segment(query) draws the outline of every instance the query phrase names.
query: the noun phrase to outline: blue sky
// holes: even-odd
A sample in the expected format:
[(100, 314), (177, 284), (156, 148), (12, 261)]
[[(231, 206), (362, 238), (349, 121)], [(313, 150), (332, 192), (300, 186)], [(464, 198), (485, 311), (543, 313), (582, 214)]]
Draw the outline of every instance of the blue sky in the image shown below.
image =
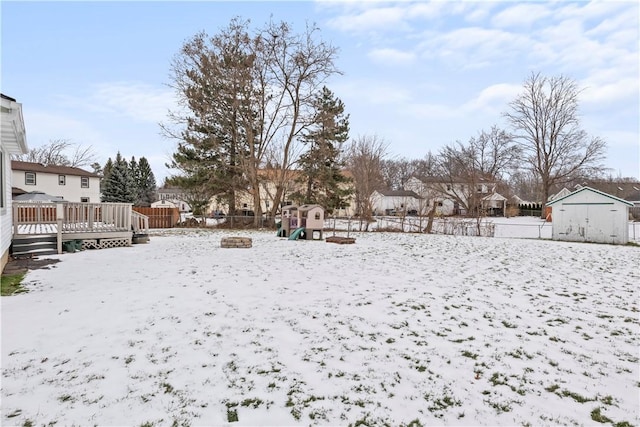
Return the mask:
[(175, 107), (174, 93), (168, 86), (171, 60), (185, 40), (201, 30), (214, 34), (236, 16), (247, 18), (258, 28), (270, 19), (287, 21), (302, 29), (306, 22), (317, 23), (323, 39), (339, 48), (338, 68), (344, 73), (329, 80), (328, 85), (343, 101), (350, 116), (351, 136), (376, 135), (388, 142), (391, 157), (419, 158), (457, 140), (465, 141), (493, 125), (506, 126), (501, 115), (531, 72), (573, 77), (584, 90), (579, 101), (583, 129), (608, 141), (607, 165), (613, 175), (640, 177), (639, 2), (618, 2), (445, 2), (354, 2), (262, 2), (210, 1), (188, 2), (16, 2), (0, 1), (2, 32), (1, 91), (22, 103), (29, 147), (37, 147), (57, 138), (92, 147), (102, 164), (119, 151), (127, 158), (147, 157), (159, 183), (172, 172), (165, 168), (177, 143), (161, 136), (158, 123), (166, 120), (166, 111)]

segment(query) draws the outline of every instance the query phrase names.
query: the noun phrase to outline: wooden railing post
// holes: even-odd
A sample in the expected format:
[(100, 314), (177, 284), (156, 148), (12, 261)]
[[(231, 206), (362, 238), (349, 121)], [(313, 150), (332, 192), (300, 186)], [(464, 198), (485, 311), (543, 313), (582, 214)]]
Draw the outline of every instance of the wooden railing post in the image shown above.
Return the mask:
[(62, 232), (64, 216), (64, 208), (62, 203), (56, 203), (56, 210), (57, 232), (57, 250), (58, 254), (62, 254)]

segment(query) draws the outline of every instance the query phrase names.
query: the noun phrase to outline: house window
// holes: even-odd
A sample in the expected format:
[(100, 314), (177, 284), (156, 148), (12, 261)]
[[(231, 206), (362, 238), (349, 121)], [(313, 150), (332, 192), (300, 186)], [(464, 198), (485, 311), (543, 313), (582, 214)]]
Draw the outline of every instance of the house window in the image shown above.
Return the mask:
[(477, 192), (482, 193), (483, 191), (483, 187), (481, 186), (477, 186)]
[(447, 184), (447, 191), (451, 191), (452, 187), (451, 185)]
[(315, 220), (320, 220), (320, 214), (321, 213), (317, 212), (315, 214)]
[(90, 201), (89, 197), (81, 197), (81, 200), (79, 200), (83, 203), (88, 203)]
[(269, 201), (265, 201), (265, 205), (268, 210), (270, 206), (270, 202)]
[(36, 174), (33, 172), (25, 172), (25, 185), (36, 185)]
[(89, 178), (87, 177), (81, 177), (81, 188), (89, 188)]
[(58, 175), (59, 185), (63, 185), (62, 186), (66, 185), (66, 176), (64, 175)]

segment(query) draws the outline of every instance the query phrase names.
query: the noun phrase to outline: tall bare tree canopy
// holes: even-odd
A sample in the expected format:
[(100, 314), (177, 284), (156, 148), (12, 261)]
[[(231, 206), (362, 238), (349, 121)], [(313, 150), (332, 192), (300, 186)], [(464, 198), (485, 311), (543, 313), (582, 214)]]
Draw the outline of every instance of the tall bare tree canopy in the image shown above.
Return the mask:
[(55, 139), (40, 147), (30, 149), (28, 153), (23, 155), (17, 155), (13, 158), (17, 160), (36, 163), (40, 163), (44, 165), (51, 165), (75, 167), (85, 167), (91, 165), (96, 161), (96, 155), (91, 146), (87, 147), (83, 147), (82, 145), (76, 144), (64, 139)]
[(514, 134), (523, 152), (525, 162), (540, 182), (542, 201), (546, 203), (552, 186), (562, 184), (580, 175), (594, 175), (603, 170), (601, 163), (605, 156), (606, 142), (598, 137), (590, 137), (580, 126), (578, 110), (578, 98), (581, 92), (575, 81), (563, 75), (548, 77), (534, 72), (524, 83), (523, 92), (510, 103), (511, 110), (504, 114), (514, 130)]
[[(375, 190), (379, 190), (385, 187), (382, 171), (382, 163), (387, 154), (388, 144), (381, 138), (375, 135), (363, 135), (352, 140), (347, 150), (347, 166), (352, 175), (355, 191), (356, 213), (360, 216), (361, 220), (367, 221), (372, 218), (373, 208), (370, 196)], [(368, 227), (368, 223), (364, 227)]]
[(177, 131), (163, 124), (164, 134), (179, 139), (179, 145), (171, 166), (180, 170), (186, 177), (193, 176), (199, 185), (209, 185), (213, 194), (223, 194), (230, 207), (234, 211), (236, 191), (249, 189), (253, 197), (257, 225), (261, 203), (259, 169), (265, 166), (267, 153), (271, 156), (268, 160), (276, 171), (276, 190), (270, 197), (272, 216), (279, 207), (288, 172), (300, 155), (299, 149), (301, 134), (315, 121), (314, 100), (329, 76), (338, 72), (334, 65), (337, 49), (319, 39), (319, 30), (314, 26), (307, 26), (302, 34), (295, 33), (289, 24), (270, 22), (260, 29), (253, 31), (248, 22), (235, 17), (228, 26), (212, 37), (202, 32), (188, 40), (173, 61), (171, 78), (183, 108), (183, 112), (173, 112), (168, 119), (179, 127)]

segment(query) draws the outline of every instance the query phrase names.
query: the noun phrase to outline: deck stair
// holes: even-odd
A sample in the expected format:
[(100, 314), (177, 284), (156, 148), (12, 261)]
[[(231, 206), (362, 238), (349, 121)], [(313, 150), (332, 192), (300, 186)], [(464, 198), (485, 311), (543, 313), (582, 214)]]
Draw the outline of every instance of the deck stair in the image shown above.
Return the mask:
[(13, 239), (11, 249), (11, 255), (17, 258), (28, 257), (42, 255), (46, 255), (57, 254), (57, 236), (54, 234), (43, 234), (39, 235), (25, 235)]

